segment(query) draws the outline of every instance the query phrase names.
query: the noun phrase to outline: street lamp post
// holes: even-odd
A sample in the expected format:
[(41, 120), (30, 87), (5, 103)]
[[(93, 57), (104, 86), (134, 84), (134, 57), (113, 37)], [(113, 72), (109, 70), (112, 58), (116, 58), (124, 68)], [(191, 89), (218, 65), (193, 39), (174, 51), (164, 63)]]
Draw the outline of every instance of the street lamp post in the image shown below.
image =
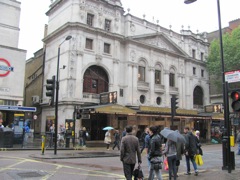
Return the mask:
[[(229, 116), (228, 97), (228, 85), (225, 81), (225, 73), (224, 60), (223, 49), (222, 32), (221, 21), (220, 4), (219, 0), (217, 0), (218, 19), (219, 29), (220, 48), (221, 65), (222, 71), (222, 87), (223, 95), (224, 113), (224, 133), (222, 146), (223, 154), (223, 165), (222, 169), (228, 169), (228, 172), (231, 172), (232, 166), (230, 155), (230, 131)], [(198, 0), (184, 0), (185, 5), (186, 4), (189, 4), (194, 2)]]
[(57, 143), (58, 127), (58, 105), (59, 89), (59, 69), (60, 53), (60, 48), (62, 44), (66, 41), (70, 40), (73, 37), (69, 35), (69, 36), (66, 37), (63, 42), (59, 44), (58, 49), (57, 64), (56, 82), (56, 93), (55, 108), (55, 134), (54, 139), (55, 137), (54, 146), (54, 153), (56, 156), (57, 152)]

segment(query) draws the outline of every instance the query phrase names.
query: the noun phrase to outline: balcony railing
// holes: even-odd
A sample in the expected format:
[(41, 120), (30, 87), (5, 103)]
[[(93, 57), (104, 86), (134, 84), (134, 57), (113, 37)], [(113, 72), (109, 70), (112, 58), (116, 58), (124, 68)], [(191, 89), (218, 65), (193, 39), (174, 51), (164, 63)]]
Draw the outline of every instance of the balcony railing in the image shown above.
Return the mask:
[(165, 86), (160, 84), (155, 84), (154, 89), (155, 92), (158, 93), (164, 93), (165, 91)]
[(137, 86), (138, 91), (139, 90), (148, 91), (149, 89), (149, 83), (148, 82), (138, 81)]

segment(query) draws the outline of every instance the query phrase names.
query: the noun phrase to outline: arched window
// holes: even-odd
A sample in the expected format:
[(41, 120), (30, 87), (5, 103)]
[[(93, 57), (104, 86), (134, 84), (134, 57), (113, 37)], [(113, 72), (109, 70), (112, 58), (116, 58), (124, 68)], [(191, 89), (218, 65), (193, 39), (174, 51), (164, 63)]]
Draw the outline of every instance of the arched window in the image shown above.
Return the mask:
[(155, 67), (155, 84), (162, 84), (162, 68), (158, 63)]
[(196, 108), (196, 105), (198, 107), (199, 106), (203, 106), (203, 91), (201, 87), (200, 86), (196, 86), (194, 89), (193, 94), (193, 104)]
[(83, 92), (94, 93), (99, 94), (103, 92), (108, 92), (108, 88), (109, 84), (108, 76), (106, 72), (103, 68), (99, 66), (94, 65), (90, 67), (89, 67), (84, 74)]
[(145, 75), (146, 67), (146, 62), (145, 64), (144, 60), (140, 60), (139, 62), (138, 71), (138, 81), (143, 81), (144, 83), (146, 79)]
[(169, 79), (169, 86), (171, 87), (175, 87), (176, 86), (175, 77), (176, 79), (175, 75), (175, 71), (172, 67), (170, 70)]

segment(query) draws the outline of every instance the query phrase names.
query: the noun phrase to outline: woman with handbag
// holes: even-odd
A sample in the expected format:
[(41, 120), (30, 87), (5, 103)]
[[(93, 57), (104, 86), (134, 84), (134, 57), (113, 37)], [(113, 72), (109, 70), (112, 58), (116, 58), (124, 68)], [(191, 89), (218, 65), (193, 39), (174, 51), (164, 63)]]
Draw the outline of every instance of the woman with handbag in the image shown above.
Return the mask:
[(172, 179), (172, 173), (174, 177), (174, 180), (176, 180), (177, 176), (176, 173), (177, 175), (177, 169), (176, 165), (177, 157), (177, 150), (176, 143), (172, 141), (169, 139), (168, 139), (165, 146), (165, 151), (164, 149), (163, 154), (165, 154), (167, 158), (168, 163), (169, 179), (170, 180)]
[(161, 139), (158, 133), (158, 127), (154, 126), (152, 126), (149, 128), (150, 142), (148, 153), (148, 158), (151, 164), (149, 175), (149, 176), (148, 180), (153, 180), (154, 178), (154, 173), (157, 177), (157, 180), (162, 180), (162, 176), (161, 172), (162, 166), (162, 152), (161, 147), (162, 147), (161, 143)]

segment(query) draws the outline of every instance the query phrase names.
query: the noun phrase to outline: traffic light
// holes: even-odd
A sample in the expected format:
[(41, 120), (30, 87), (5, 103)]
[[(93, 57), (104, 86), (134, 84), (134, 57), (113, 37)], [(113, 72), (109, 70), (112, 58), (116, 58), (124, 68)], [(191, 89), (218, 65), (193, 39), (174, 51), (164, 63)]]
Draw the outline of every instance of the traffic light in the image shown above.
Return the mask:
[(46, 87), (47, 93), (46, 91), (46, 96), (51, 98), (49, 102), (49, 105), (52, 106), (54, 105), (55, 88), (55, 76), (52, 76), (52, 79), (48, 79), (46, 80), (47, 84)]
[(171, 112), (172, 116), (175, 116), (176, 114), (176, 109), (178, 109), (178, 105), (177, 107), (178, 101), (177, 103), (178, 98), (174, 97), (172, 97), (171, 100)]
[(240, 91), (233, 91), (231, 94), (232, 101), (232, 105), (231, 105), (234, 112), (240, 112)]
[(81, 119), (82, 115), (82, 110), (77, 110), (76, 113), (76, 119)]

